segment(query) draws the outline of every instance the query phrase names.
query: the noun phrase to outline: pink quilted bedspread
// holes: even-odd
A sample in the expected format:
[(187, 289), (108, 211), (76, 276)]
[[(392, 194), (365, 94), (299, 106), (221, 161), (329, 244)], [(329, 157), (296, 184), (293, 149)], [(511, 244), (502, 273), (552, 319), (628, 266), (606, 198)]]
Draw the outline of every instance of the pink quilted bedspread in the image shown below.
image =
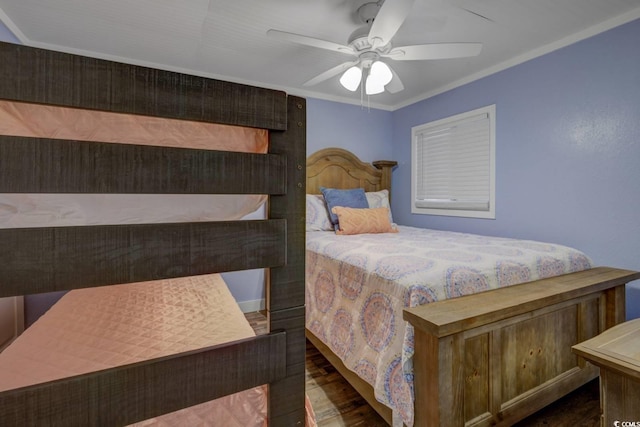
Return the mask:
[[(85, 373), (255, 336), (253, 331), (221, 277), (215, 274), (209, 275), (70, 291), (5, 350), (0, 355), (0, 391)], [(139, 426), (183, 426), (187, 425), (244, 427), (249, 426), (265, 426), (267, 410), (266, 385), (135, 424)]]

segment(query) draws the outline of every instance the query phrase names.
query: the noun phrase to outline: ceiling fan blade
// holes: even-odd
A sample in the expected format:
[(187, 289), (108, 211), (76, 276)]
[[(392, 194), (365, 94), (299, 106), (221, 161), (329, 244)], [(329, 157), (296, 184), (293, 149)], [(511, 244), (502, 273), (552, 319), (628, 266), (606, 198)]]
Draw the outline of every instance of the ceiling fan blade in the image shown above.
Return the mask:
[[(457, 8), (477, 17), (495, 24), (496, 21), (489, 16), (488, 17), (488, 13), (487, 4), (479, 2), (472, 0), (447, 0), (449, 4)], [(484, 4), (484, 8), (482, 7)]]
[(387, 53), (381, 56), (387, 57), (394, 60), (426, 60), (443, 59), (467, 57), (475, 56), (479, 54), (482, 48), (482, 43), (436, 43), (432, 44), (428, 44), (396, 47)]
[(389, 67), (392, 73), (393, 77), (391, 81), (385, 86), (385, 90), (386, 90), (391, 93), (397, 93), (403, 90), (404, 90), (404, 86), (401, 80), (392, 67)]
[(349, 46), (336, 43), (329, 41), (305, 36), (287, 32), (271, 29), (266, 32), (266, 34), (271, 37), (295, 43), (338, 52), (348, 54), (355, 54), (354, 50)]
[(415, 0), (385, 0), (373, 22), (368, 36), (374, 45), (381, 46), (388, 44), (401, 26), (408, 15), (412, 7)]
[(311, 79), (307, 81), (302, 85), (306, 86), (312, 86), (331, 78), (345, 71), (351, 67), (358, 64), (359, 60), (354, 61), (349, 61), (341, 64), (326, 71)]

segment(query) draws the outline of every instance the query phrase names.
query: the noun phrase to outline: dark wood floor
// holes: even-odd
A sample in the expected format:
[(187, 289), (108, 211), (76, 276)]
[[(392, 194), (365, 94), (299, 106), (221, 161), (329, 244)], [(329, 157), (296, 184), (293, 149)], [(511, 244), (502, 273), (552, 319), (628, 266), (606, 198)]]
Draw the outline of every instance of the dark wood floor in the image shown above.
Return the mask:
[(348, 426), (387, 427), (386, 423), (348, 383), (318, 351), (311, 343), (307, 341), (306, 366), (306, 391), (315, 413), (317, 422), (319, 427)]
[[(349, 427), (353, 426), (382, 427), (388, 426), (385, 422), (347, 382), (317, 350), (314, 346), (307, 342), (306, 366), (306, 391), (312, 404), (319, 427)], [(595, 427), (600, 425), (599, 392), (598, 380), (594, 380), (535, 414), (515, 425), (515, 427), (527, 427), (548, 426), (553, 427), (570, 426)], [(257, 333), (266, 333), (266, 319), (258, 313), (246, 315)]]

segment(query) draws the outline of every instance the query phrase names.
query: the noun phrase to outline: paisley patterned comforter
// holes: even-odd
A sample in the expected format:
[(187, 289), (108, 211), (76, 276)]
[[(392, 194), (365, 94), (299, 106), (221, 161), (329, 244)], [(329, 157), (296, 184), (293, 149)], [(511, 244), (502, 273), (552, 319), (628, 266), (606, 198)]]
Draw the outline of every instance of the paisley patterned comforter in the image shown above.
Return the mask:
[(394, 424), (403, 422), (409, 426), (413, 426), (413, 328), (401, 319), (403, 308), (591, 268), (591, 260), (583, 253), (561, 245), (400, 226), (398, 234), (369, 234), (342, 236), (326, 231), (306, 232), (306, 326), (341, 358), (345, 365), (374, 387), (376, 399), (393, 409)]

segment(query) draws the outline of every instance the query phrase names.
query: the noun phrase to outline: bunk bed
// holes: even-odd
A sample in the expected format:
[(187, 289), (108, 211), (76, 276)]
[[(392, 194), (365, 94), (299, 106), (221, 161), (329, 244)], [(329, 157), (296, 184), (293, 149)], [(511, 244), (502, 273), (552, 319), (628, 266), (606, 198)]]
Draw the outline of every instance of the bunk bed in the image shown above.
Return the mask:
[[(322, 189), (365, 189), (367, 207), (354, 199), (353, 208), (390, 209), (391, 172), (397, 162), (380, 160), (369, 165), (344, 149), (326, 148), (307, 158), (306, 336), (389, 424), (424, 426), (470, 426), (511, 425), (596, 377), (599, 370), (571, 353), (571, 346), (625, 320), (625, 283), (640, 278), (640, 272), (593, 266), (587, 255), (560, 245), (396, 226), (392, 216), (374, 218), (379, 214), (336, 209), (342, 235), (334, 232), (335, 220), (328, 216), (327, 207), (335, 195)], [(361, 224), (371, 223), (369, 230)]]
[[(70, 291), (14, 343), (35, 353), (49, 350), (32, 346), (57, 330), (41, 327), (51, 321), (66, 333), (74, 324), (81, 328), (106, 307), (125, 312), (124, 325), (107, 327), (110, 331), (136, 329), (137, 315), (143, 310), (134, 299), (155, 303), (169, 293), (176, 299), (182, 326), (171, 325), (178, 339), (158, 353), (125, 358), (114, 364), (98, 364), (94, 373), (65, 364), (73, 377), (35, 375), (33, 381), (7, 375), (0, 386), (0, 418), (5, 426), (46, 425), (150, 425), (148, 421), (239, 393), (250, 393), (260, 401), (269, 425), (303, 425), (306, 417), (304, 385), (304, 206), (306, 101), (281, 92), (160, 70), (0, 42), (0, 106), (25, 122), (0, 136), (0, 194), (48, 202), (58, 222), (53, 225), (7, 221), (0, 229), (0, 297)], [(248, 325), (239, 325), (240, 331), (221, 341), (186, 337), (199, 326), (208, 333), (216, 306), (237, 323), (245, 321), (218, 272), (268, 268), (266, 298), (268, 333), (256, 336)], [(266, 204), (266, 219), (239, 221), (237, 208), (251, 210)], [(123, 122), (147, 121), (138, 134), (109, 121), (114, 118)], [(189, 323), (192, 311), (203, 309), (202, 300), (209, 301), (196, 326)], [(57, 126), (55, 113), (73, 119), (70, 127)], [(148, 309), (162, 319), (168, 317), (165, 304)], [(101, 361), (114, 345), (107, 341), (95, 355)], [(114, 224), (101, 217), (106, 211), (126, 218)], [(130, 212), (114, 201), (119, 196), (134, 202)], [(100, 218), (94, 221), (76, 213), (92, 208)], [(183, 134), (187, 121), (207, 131)], [(242, 148), (246, 139), (262, 140), (255, 149)], [(163, 139), (186, 139), (188, 144), (160, 143)], [(185, 424), (178, 418), (165, 418), (162, 422)], [(130, 349), (144, 345), (135, 338)], [(163, 204), (157, 197), (176, 197)], [(139, 207), (152, 200), (145, 214)], [(90, 338), (95, 342), (109, 338), (105, 335)], [(69, 209), (71, 203), (80, 203), (80, 210)], [(73, 317), (79, 307), (85, 317)], [(9, 120), (5, 118), (1, 127), (5, 132)], [(36, 362), (26, 372), (39, 370)], [(128, 339), (127, 331), (116, 338)], [(75, 136), (79, 127), (85, 134)]]

